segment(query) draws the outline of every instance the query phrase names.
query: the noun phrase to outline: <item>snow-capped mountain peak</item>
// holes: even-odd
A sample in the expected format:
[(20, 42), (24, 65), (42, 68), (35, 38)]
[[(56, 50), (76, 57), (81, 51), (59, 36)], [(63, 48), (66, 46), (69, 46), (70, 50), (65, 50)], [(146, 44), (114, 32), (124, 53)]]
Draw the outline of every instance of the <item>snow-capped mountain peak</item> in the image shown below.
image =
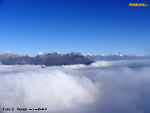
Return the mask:
[(0, 57), (3, 58), (16, 57), (18, 56), (14, 53), (10, 51), (8, 51), (0, 53)]
[(43, 52), (38, 52), (37, 55), (41, 56), (42, 54), (43, 56)]

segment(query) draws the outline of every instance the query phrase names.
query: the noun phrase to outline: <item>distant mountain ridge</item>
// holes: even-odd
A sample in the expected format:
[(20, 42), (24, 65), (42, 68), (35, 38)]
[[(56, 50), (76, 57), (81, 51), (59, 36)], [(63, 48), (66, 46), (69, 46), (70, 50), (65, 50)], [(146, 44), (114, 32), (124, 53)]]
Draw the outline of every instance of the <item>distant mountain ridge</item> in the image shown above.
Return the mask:
[(15, 54), (16, 53), (10, 52), (9, 51), (7, 52), (0, 53), (0, 64), (7, 65), (22, 65), (26, 64), (39, 65), (43, 65), (50, 66), (59, 65), (57, 66), (63, 65), (80, 64), (89, 64), (93, 62), (93, 61), (90, 60), (86, 57), (79, 53), (75, 53), (71, 52), (73, 53), (64, 54), (60, 54), (56, 52), (47, 53), (43, 54), (44, 53), (38, 53), (38, 55), (34, 57), (29, 56), (25, 55), (24, 56)]
[(95, 61), (104, 60), (108, 61), (121, 60), (150, 60), (150, 55), (124, 55), (120, 53), (112, 54), (108, 55), (102, 54), (98, 55), (86, 54), (88, 55), (83, 55), (80, 53), (73, 53), (75, 52), (64, 54), (60, 54), (56, 52), (50, 52), (46, 53), (38, 52), (37, 56), (32, 57), (27, 55), (18, 55), (15, 53), (8, 51), (6, 52), (0, 53), (0, 65), (22, 65), (26, 64), (37, 65), (56, 66), (64, 65), (81, 64), (90, 64), (94, 62)]
[(121, 60), (150, 60), (150, 55), (137, 55), (139, 54), (135, 55), (124, 55), (120, 53), (117, 53), (115, 54), (104, 55), (106, 54), (95, 55), (91, 54), (83, 55), (93, 61), (106, 60), (106, 61)]

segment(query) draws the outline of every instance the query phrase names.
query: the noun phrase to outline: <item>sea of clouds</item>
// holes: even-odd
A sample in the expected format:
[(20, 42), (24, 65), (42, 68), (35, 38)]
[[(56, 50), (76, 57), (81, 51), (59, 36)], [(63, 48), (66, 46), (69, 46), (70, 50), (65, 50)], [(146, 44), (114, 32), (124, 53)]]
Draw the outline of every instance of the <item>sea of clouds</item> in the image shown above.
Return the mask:
[[(31, 65), (27, 65), (19, 66), (20, 65), (12, 66), (0, 65), (0, 113), (9, 113), (12, 111), (3, 111), (3, 108), (12, 108), (10, 107), (18, 108), (47, 108), (47, 110), (42, 112), (53, 113), (150, 113), (150, 61), (144, 60), (128, 60), (124, 61), (99, 61), (94, 63), (90, 65), (78, 65), (58, 66), (48, 67)], [(33, 111), (27, 111), (32, 113)], [(19, 111), (16, 112), (20, 113)], [(34, 112), (36, 113), (39, 111)]]

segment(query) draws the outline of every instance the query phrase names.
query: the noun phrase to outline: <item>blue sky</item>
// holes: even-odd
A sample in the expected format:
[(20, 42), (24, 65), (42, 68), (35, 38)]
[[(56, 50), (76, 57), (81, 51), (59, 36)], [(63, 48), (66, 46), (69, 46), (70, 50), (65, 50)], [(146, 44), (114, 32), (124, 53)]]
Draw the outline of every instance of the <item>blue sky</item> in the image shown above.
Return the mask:
[(150, 4), (150, 0), (0, 0), (0, 52), (7, 51), (12, 51), (21, 54), (26, 54), (35, 55), (38, 51), (47, 52), (58, 51), (61, 53), (76, 52), (98, 54), (109, 54), (119, 52), (126, 54), (150, 54), (150, 7), (128, 7), (129, 2), (144, 2)]

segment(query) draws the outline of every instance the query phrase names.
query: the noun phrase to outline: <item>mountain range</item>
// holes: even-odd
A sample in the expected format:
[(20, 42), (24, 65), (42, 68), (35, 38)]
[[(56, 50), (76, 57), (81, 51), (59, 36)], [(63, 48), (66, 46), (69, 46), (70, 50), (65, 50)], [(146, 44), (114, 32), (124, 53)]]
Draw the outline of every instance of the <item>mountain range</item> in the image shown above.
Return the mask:
[(120, 53), (112, 54), (108, 55), (102, 54), (98, 55), (86, 54), (88, 55), (83, 55), (80, 53), (73, 53), (75, 52), (64, 54), (60, 54), (56, 52), (52, 52), (44, 53), (40, 52), (37, 54), (38, 55), (33, 57), (26, 55), (18, 55), (15, 53), (8, 51), (6, 52), (0, 53), (0, 65), (23, 65), (27, 64), (36, 65), (55, 66), (65, 65), (80, 64), (90, 64), (96, 61), (103, 60), (109, 61), (120, 60), (150, 60), (150, 55), (124, 55)]
[(42, 54), (43, 53), (38, 53), (38, 55), (33, 57), (26, 55), (18, 55), (12, 52), (8, 52), (10, 51), (6, 52), (0, 53), (0, 64), (3, 65), (22, 65), (26, 64), (39, 65), (54, 66), (54, 65), (58, 66), (63, 65), (80, 64), (89, 64), (93, 62), (93, 61), (90, 60), (86, 57), (79, 53), (75, 53), (71, 52), (73, 53), (63, 54), (59, 54), (55, 52), (48, 53)]
[(117, 54), (112, 54), (104, 55), (106, 54), (95, 55), (91, 54), (83, 55), (93, 61), (106, 60), (107, 61), (122, 60), (150, 60), (150, 55), (137, 55), (139, 54), (135, 55), (124, 55), (120, 53), (115, 53)]

